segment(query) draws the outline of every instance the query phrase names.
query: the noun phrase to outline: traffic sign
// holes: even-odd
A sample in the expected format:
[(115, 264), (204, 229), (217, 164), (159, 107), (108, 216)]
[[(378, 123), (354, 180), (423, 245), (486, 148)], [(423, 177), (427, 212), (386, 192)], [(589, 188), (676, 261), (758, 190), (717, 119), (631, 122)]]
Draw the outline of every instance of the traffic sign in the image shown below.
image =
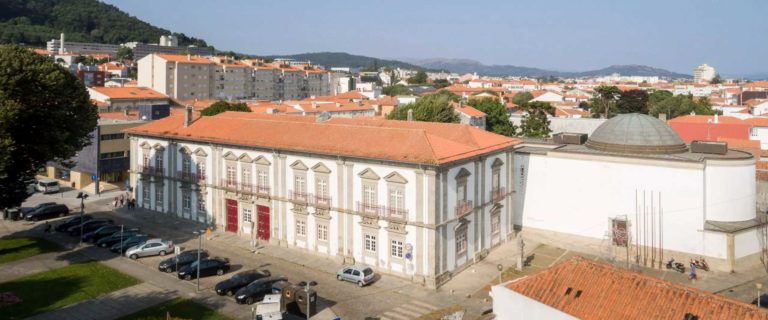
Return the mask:
[(96, 175), (92, 175), (91, 177), (92, 181), (96, 181), (97, 180), (97, 176)]

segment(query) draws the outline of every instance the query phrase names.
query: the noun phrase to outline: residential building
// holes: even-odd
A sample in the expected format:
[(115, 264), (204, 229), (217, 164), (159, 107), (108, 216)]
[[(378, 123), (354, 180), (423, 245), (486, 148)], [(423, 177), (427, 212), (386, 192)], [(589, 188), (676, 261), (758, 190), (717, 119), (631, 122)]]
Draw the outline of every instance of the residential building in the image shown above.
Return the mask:
[(187, 55), (151, 54), (138, 60), (138, 86), (147, 87), (175, 99), (209, 99), (215, 97), (213, 83), (215, 63), (209, 59), (197, 56)]
[(65, 41), (65, 34), (61, 32), (60, 39), (52, 39), (46, 43), (46, 48), (48, 52), (62, 54), (68, 53), (87, 54), (107, 54), (110, 56), (115, 56), (121, 45), (112, 44), (94, 43), (68, 42), (70, 41)]
[(497, 319), (513, 320), (542, 319), (679, 319), (683, 320), (706, 319), (768, 319), (768, 313), (754, 306), (713, 293), (668, 281), (601, 262), (576, 257), (561, 262), (550, 268), (491, 287), (490, 294), (493, 300), (493, 311)]
[(693, 72), (694, 82), (697, 83), (707, 83), (711, 81), (716, 75), (715, 68), (710, 66), (706, 64), (703, 64), (696, 67)]
[(478, 128), (484, 130), (486, 129), (486, 119), (487, 115), (483, 112), (478, 110), (471, 106), (458, 103), (453, 103), (453, 108), (459, 116), (460, 122), (458, 123), (470, 125)]
[(513, 235), (511, 191), (512, 149), (519, 141), (465, 125), (421, 122), (395, 121), (366, 118), (322, 118), (231, 112), (195, 119), (190, 108), (185, 116), (173, 116), (128, 130), (131, 142), (131, 181), (139, 207), (214, 225), (222, 230), (257, 241), (303, 250), (308, 253), (335, 258), (341, 263), (365, 263), (380, 272), (394, 274), (434, 288), (455, 274), (487, 255), (489, 251)]
[[(152, 119), (157, 119), (169, 115), (171, 101), (167, 96), (149, 88), (143, 87), (96, 87), (92, 88), (87, 88), (92, 101), (96, 102), (100, 112), (112, 112), (135, 111), (140, 112), (140, 119), (144, 116), (147, 120)], [(153, 113), (159, 112), (164, 114), (147, 115), (146, 112)]]

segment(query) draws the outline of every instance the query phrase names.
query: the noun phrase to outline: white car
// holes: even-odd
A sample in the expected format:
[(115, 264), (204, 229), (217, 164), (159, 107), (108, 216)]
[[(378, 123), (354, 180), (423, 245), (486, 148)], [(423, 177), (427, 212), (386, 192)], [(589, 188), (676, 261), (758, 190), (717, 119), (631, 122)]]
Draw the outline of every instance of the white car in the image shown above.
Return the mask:
[(165, 254), (173, 252), (174, 246), (172, 242), (160, 239), (150, 239), (140, 244), (132, 247), (127, 250), (125, 254), (128, 258), (135, 259), (142, 257), (156, 255), (164, 256)]

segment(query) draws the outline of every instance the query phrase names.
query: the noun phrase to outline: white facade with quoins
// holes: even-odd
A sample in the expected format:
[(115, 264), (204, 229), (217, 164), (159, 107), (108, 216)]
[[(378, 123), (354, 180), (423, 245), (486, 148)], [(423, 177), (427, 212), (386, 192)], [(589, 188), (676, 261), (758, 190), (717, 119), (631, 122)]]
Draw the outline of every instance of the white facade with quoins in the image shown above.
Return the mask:
[[(513, 234), (512, 187), (512, 148), (518, 141), (462, 125), (434, 124), (382, 120), (332, 119), (325, 123), (308, 122), (307, 117), (249, 115), (225, 113), (217, 116), (198, 119), (187, 128), (182, 126), (184, 119), (173, 116), (131, 131), (131, 179), (138, 205), (144, 208), (213, 225), (220, 229), (258, 241), (304, 250), (320, 255), (334, 257), (345, 263), (361, 263), (369, 265), (382, 272), (400, 276), (435, 288), (449, 279), (452, 274), (485, 257), (491, 248), (505, 241)], [(246, 135), (271, 130), (271, 121), (288, 130), (299, 125), (311, 134), (325, 133), (327, 139), (357, 131), (362, 135), (379, 132), (373, 139), (387, 139), (388, 131), (412, 136), (414, 142), (426, 137), (438, 154), (438, 161), (394, 161), (397, 151), (385, 150), (377, 155), (374, 147), (396, 149), (391, 146), (369, 143), (368, 150), (330, 153), (322, 144), (314, 150), (298, 151), (303, 141), (284, 148), (281, 142), (265, 136), (263, 141), (274, 141), (273, 145), (258, 145), (261, 138), (243, 139), (241, 143), (185, 136), (186, 130), (204, 135), (209, 128), (233, 122), (249, 124)], [(440, 135), (456, 131), (474, 137), (474, 146), (455, 154), (456, 146), (450, 151)], [(372, 152), (370, 156), (361, 156), (361, 152)], [(278, 137), (286, 132), (272, 132)]]

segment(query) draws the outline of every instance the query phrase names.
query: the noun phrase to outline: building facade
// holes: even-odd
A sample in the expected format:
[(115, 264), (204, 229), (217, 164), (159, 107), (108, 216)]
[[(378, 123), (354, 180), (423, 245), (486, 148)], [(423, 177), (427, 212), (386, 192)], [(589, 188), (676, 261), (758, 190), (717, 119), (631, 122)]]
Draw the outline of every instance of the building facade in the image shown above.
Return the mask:
[(703, 64), (696, 67), (693, 72), (694, 82), (699, 83), (709, 82), (716, 76), (716, 72), (714, 68), (706, 64)]
[[(320, 123), (309, 117), (228, 113), (190, 121), (174, 116), (129, 131), (131, 138), (131, 183), (140, 206), (162, 213), (203, 222), (256, 241), (276, 244), (334, 258), (343, 263), (364, 263), (382, 272), (412, 279), (432, 287), (439, 286), (457, 272), (486, 256), (491, 248), (505, 241), (513, 234), (511, 193), (512, 148), (518, 141), (464, 125), (423, 123), (366, 119), (333, 119)], [(247, 132), (220, 133), (213, 140), (203, 137), (209, 128), (239, 126)], [(388, 148), (394, 142), (406, 144), (407, 148)], [(349, 138), (364, 135), (366, 140)]]

